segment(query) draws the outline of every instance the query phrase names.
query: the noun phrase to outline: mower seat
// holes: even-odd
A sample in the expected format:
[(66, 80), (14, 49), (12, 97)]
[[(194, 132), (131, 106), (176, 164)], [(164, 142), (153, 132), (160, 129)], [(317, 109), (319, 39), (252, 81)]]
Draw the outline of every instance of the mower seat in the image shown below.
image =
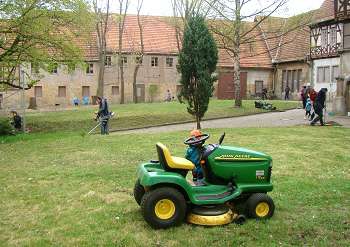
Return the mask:
[(159, 162), (164, 166), (165, 170), (169, 171), (176, 170), (192, 170), (196, 167), (195, 166), (192, 162), (184, 158), (179, 157), (171, 156), (170, 152), (166, 146), (161, 143), (157, 143), (156, 145), (159, 158)]

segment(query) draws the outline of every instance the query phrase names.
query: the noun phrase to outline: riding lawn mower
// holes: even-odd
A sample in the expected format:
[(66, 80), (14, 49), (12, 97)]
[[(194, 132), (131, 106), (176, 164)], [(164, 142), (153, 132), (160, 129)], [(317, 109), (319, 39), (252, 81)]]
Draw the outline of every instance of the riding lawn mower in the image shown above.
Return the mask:
[(195, 139), (189, 138), (183, 142), (187, 145), (201, 145), (201, 157), (200, 162), (205, 178), (199, 183), (187, 177), (188, 172), (194, 169), (195, 165), (190, 161), (184, 158), (172, 156), (166, 146), (160, 143), (156, 144), (158, 159), (139, 165), (138, 176), (134, 189), (134, 198), (141, 207), (142, 214), (146, 222), (155, 229), (177, 226), (186, 221), (192, 224), (208, 226), (224, 225), (232, 222), (243, 223), (246, 217), (258, 219), (267, 219), (273, 216), (275, 207), (272, 198), (266, 194), (274, 189), (271, 182), (272, 158), (266, 154), (242, 148), (223, 146), (224, 134), (220, 137), (218, 144), (203, 145), (208, 138), (209, 134), (203, 134)]

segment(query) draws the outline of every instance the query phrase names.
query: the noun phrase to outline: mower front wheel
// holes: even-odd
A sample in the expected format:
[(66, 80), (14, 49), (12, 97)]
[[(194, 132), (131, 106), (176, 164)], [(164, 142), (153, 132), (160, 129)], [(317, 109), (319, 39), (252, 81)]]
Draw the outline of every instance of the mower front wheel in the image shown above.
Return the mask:
[(133, 193), (135, 201), (139, 204), (137, 205), (141, 205), (141, 202), (143, 195), (144, 197), (145, 191), (144, 187), (140, 184), (140, 180), (138, 179), (135, 184)]
[(273, 201), (271, 197), (270, 198), (267, 194), (261, 193), (256, 193), (251, 195), (248, 199), (246, 203), (247, 207), (247, 213), (251, 218), (262, 219), (267, 219), (272, 217), (274, 213), (275, 206)]
[(186, 214), (186, 202), (184, 196), (176, 189), (168, 187), (163, 187), (147, 192), (143, 197), (141, 203), (141, 208), (143, 216), (146, 222), (152, 227), (156, 229), (163, 229), (171, 227), (180, 225), (184, 221)]

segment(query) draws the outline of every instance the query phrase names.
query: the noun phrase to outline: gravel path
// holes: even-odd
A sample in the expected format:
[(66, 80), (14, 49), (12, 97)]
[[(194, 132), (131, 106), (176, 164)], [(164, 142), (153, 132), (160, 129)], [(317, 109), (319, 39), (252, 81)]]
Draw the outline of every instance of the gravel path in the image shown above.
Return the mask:
[[(211, 120), (202, 121), (202, 129), (211, 128), (235, 128), (258, 127), (285, 127), (303, 125), (308, 125), (309, 121), (304, 119), (305, 110), (300, 109), (296, 109), (283, 112), (273, 112), (247, 116), (228, 118), (223, 119)], [(195, 123), (186, 123), (184, 124), (177, 124), (157, 127), (153, 127), (133, 130), (122, 131), (114, 132), (119, 134), (142, 133), (153, 133), (166, 132), (186, 130), (190, 130), (196, 127)], [(334, 121), (346, 127), (350, 128), (350, 117), (333, 117), (327, 116), (325, 121)]]

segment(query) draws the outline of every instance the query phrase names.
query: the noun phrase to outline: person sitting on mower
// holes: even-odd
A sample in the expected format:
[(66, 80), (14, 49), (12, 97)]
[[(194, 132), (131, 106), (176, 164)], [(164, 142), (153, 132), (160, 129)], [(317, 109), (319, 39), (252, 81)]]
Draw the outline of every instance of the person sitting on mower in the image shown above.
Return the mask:
[[(198, 143), (200, 144), (190, 145), (189, 146), (186, 152), (185, 158), (189, 160), (195, 165), (195, 169), (192, 171), (193, 175), (193, 181), (195, 181), (202, 180), (204, 177), (202, 168), (200, 164), (201, 156), (202, 143)], [(200, 130), (195, 129), (190, 132), (190, 137), (191, 137), (195, 140), (201, 136), (202, 134)]]

